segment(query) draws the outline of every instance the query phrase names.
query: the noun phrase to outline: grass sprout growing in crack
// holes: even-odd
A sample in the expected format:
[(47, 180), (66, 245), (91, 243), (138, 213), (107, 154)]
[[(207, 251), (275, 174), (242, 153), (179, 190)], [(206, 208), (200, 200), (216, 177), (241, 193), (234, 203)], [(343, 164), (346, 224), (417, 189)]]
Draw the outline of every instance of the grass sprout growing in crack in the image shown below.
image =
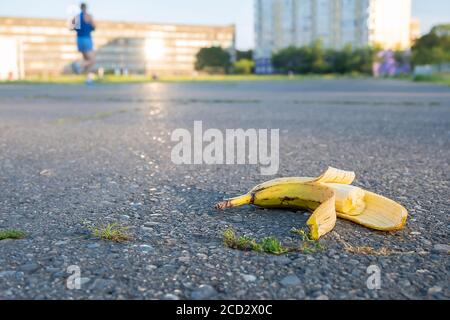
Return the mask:
[(302, 229), (296, 229), (294, 228), (290, 231), (300, 236), (301, 243), (298, 247), (290, 248), (283, 246), (279, 240), (275, 237), (266, 237), (259, 241), (253, 238), (246, 236), (237, 236), (234, 230), (228, 227), (223, 233), (224, 242), (227, 247), (244, 251), (254, 251), (262, 253), (267, 253), (275, 255), (281, 255), (290, 252), (297, 252), (309, 254), (323, 251), (326, 248), (318, 242), (310, 238), (309, 233)]
[(301, 243), (299, 247), (299, 251), (305, 253), (313, 253), (320, 252), (326, 249), (325, 248), (325, 247), (319, 243), (319, 242), (312, 239), (307, 231), (303, 229), (299, 229), (293, 228), (292, 227), (291, 232), (299, 236), (300, 236)]
[(13, 239), (22, 239), (27, 235), (23, 232), (18, 230), (10, 229), (8, 230), (0, 230), (0, 240)]
[(388, 256), (394, 253), (394, 252), (387, 248), (383, 247), (379, 249), (374, 249), (373, 247), (367, 246), (363, 246), (357, 247), (349, 246), (344, 248), (349, 253), (366, 255), (383, 256)]
[(250, 251), (263, 252), (276, 255), (280, 255), (288, 252), (290, 250), (282, 246), (279, 240), (274, 237), (269, 237), (262, 239), (259, 243), (256, 239), (246, 236), (241, 236), (237, 237), (235, 231), (230, 228), (224, 231), (223, 236), (225, 245), (232, 249), (236, 249), (244, 251)]
[(378, 249), (376, 249), (370, 246), (354, 246), (346, 241), (342, 239), (339, 239), (339, 241), (343, 246), (345, 251), (349, 253), (361, 255), (385, 256), (389, 256), (395, 254), (407, 254), (412, 252), (405, 252), (395, 251), (385, 247), (382, 247)]
[(346, 251), (353, 254), (365, 255), (382, 256), (388, 256), (397, 253), (385, 247), (382, 247), (378, 249), (368, 246), (352, 246), (351, 244), (342, 241), (343, 244)]
[(96, 226), (88, 225), (88, 229), (90, 230), (93, 237), (98, 238), (104, 240), (116, 242), (125, 242), (131, 240), (132, 238), (128, 231), (129, 228), (120, 224), (121, 223), (110, 223)]
[(277, 238), (273, 237), (268, 237), (263, 239), (262, 239), (261, 243), (257, 245), (260, 245), (263, 252), (279, 255), (286, 253), (291, 250), (281, 245), (280, 241)]
[(226, 229), (223, 234), (224, 240), (225, 245), (231, 248), (246, 251), (255, 250), (255, 249), (257, 245), (256, 240), (252, 238), (247, 236), (243, 236), (237, 237), (235, 232), (234, 230), (230, 228), (231, 229)]

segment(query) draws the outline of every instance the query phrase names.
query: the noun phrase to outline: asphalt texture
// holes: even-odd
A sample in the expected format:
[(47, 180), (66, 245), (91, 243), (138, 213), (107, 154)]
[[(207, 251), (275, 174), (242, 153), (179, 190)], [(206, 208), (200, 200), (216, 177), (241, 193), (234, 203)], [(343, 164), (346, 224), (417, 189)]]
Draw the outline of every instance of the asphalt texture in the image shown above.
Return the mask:
[[(198, 83), (122, 85), (0, 85), (0, 229), (18, 229), (27, 233), (25, 239), (0, 241), (0, 299), (382, 299), (449, 299), (450, 87), (385, 80), (340, 79), (282, 82)], [(246, 192), (255, 185), (271, 178), (262, 176), (256, 165), (176, 165), (170, 159), (173, 143), (169, 135), (177, 128), (193, 129), (194, 120), (203, 120), (203, 128), (232, 129), (265, 128), (280, 129), (280, 170), (276, 176), (316, 176), (328, 166), (356, 171), (357, 177), (355, 184), (398, 201), (409, 210), (407, 226), (401, 231), (390, 233), (373, 231), (347, 221), (339, 220), (334, 230), (319, 241), (324, 251), (310, 253), (293, 252), (280, 256), (230, 249), (223, 244), (222, 232), (231, 226), (238, 234), (261, 238), (275, 236), (288, 246), (295, 246), (300, 239), (290, 229), (304, 227), (309, 213), (243, 207), (221, 212), (214, 210), (215, 202)], [(88, 226), (116, 222), (128, 226), (133, 239), (122, 243), (101, 240), (92, 235)], [(380, 288), (373, 290), (367, 287), (369, 265), (380, 269)], [(73, 271), (69, 266), (77, 266), (81, 273), (81, 288), (71, 290), (66, 284)], [(349, 252), (348, 246), (389, 250), (386, 256)]]

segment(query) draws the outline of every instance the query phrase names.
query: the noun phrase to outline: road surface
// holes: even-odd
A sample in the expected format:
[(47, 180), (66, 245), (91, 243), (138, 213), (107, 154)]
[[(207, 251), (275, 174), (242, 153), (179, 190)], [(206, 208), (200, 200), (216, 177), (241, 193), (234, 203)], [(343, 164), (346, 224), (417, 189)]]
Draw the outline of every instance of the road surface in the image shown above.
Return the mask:
[[(23, 240), (0, 240), (0, 299), (61, 299), (72, 298), (123, 299), (356, 299), (449, 299), (448, 263), (450, 142), (450, 87), (385, 80), (340, 79), (282, 82), (228, 82), (82, 86), (72, 85), (0, 85), (0, 229), (17, 229), (27, 232)], [(280, 168), (277, 176), (315, 176), (328, 166), (357, 171), (356, 184), (399, 201), (409, 210), (409, 219), (405, 229), (395, 233), (377, 232), (340, 219), (333, 232), (319, 240), (326, 249), (315, 253), (291, 253), (281, 256), (233, 250), (223, 245), (222, 234), (227, 227), (256, 238), (276, 236), (286, 245), (296, 245), (299, 237), (289, 232), (292, 227), (304, 227), (309, 214), (302, 212), (270, 211), (247, 207), (217, 213), (212, 207), (218, 200), (247, 192), (253, 186), (270, 178), (262, 176), (256, 165), (175, 165), (169, 156), (174, 145), (169, 136), (178, 127), (192, 131), (195, 120), (202, 120), (204, 128), (231, 129), (280, 129)], [(88, 225), (118, 222), (128, 226), (133, 239), (122, 244), (99, 240), (91, 235)], [(392, 253), (385, 256), (350, 253), (343, 243), (356, 247), (388, 248)], [(380, 290), (370, 290), (367, 285), (369, 265), (380, 269)], [(74, 270), (80, 271), (81, 288), (70, 290), (67, 286), (69, 276), (78, 275)]]

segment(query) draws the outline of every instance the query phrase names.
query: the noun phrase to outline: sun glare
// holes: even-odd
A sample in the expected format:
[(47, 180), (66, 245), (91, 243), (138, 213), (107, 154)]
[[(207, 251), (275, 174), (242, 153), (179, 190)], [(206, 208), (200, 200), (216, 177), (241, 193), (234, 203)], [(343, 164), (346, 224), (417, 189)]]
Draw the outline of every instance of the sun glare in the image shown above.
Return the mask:
[(155, 38), (150, 38), (146, 40), (145, 47), (145, 52), (147, 59), (153, 61), (160, 60), (164, 57), (166, 49), (165, 43), (164, 40)]

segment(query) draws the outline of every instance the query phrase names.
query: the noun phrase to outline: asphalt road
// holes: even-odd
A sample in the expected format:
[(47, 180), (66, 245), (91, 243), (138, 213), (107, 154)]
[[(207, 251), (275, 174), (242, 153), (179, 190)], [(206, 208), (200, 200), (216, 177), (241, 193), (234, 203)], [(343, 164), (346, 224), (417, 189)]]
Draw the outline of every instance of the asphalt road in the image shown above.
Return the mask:
[[(18, 229), (27, 232), (25, 240), (0, 240), (0, 299), (68, 299), (88, 298), (111, 299), (188, 299), (195, 298), (230, 299), (414, 299), (449, 299), (449, 257), (450, 87), (395, 81), (353, 79), (279, 82), (204, 83), (82, 86), (70, 85), (0, 85), (0, 229)], [(316, 253), (291, 253), (281, 256), (233, 250), (223, 246), (222, 231), (231, 226), (239, 233), (261, 238), (274, 235), (287, 245), (297, 244), (298, 237), (288, 231), (293, 227), (304, 227), (309, 214), (300, 212), (270, 211), (247, 207), (217, 213), (212, 206), (219, 200), (246, 192), (253, 186), (270, 178), (261, 176), (257, 165), (176, 165), (172, 163), (170, 133), (179, 127), (193, 131), (194, 120), (202, 120), (204, 128), (230, 129), (239, 128), (280, 128), (280, 169), (277, 176), (311, 176), (319, 174), (327, 165), (357, 171), (357, 185), (395, 199), (408, 209), (409, 217), (406, 229), (393, 233), (377, 232), (340, 219), (333, 232), (319, 240), (326, 250)], [(133, 239), (123, 244), (104, 241), (92, 237), (86, 225), (116, 222), (129, 226)], [(344, 242), (354, 247), (388, 248), (392, 253), (386, 256), (350, 253), (345, 249)], [(367, 286), (367, 268), (372, 264), (380, 269), (381, 289), (371, 291)], [(68, 266), (78, 266), (81, 273), (81, 289), (70, 290), (67, 286)]]

